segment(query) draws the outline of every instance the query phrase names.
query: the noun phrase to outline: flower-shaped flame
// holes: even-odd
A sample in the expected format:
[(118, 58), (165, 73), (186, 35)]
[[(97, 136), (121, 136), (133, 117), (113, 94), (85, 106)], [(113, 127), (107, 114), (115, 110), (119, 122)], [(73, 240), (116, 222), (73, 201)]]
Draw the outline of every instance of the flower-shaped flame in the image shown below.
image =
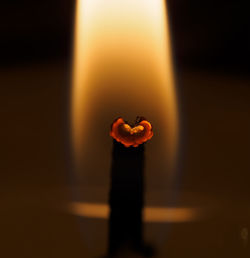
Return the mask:
[(146, 119), (142, 118), (140, 118), (139, 122), (136, 123), (134, 127), (132, 127), (128, 124), (124, 122), (124, 120), (120, 117), (113, 122), (113, 123), (111, 127), (110, 136), (111, 136), (117, 141), (121, 143), (126, 147), (130, 147), (131, 146), (136, 147), (152, 138), (153, 135), (152, 126)]

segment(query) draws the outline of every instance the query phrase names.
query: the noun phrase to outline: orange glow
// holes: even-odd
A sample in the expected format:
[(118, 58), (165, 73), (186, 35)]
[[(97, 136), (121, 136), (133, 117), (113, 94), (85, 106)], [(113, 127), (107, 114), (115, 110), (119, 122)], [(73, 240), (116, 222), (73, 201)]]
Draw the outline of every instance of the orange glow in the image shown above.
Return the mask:
[[(144, 221), (152, 223), (161, 223), (168, 222), (177, 223), (191, 221), (199, 219), (202, 215), (202, 210), (195, 208), (190, 208), (156, 207), (145, 207), (144, 210)], [(108, 205), (97, 203), (75, 202), (71, 204), (70, 211), (75, 215), (84, 217), (89, 218), (104, 219), (108, 219), (110, 210)]]
[(131, 127), (131, 126), (124, 122), (125, 121), (121, 118), (117, 118), (113, 123), (111, 128), (110, 135), (117, 141), (123, 144), (124, 146), (129, 147), (131, 146), (136, 147), (152, 138), (153, 134), (151, 125), (147, 120), (143, 120), (139, 122), (139, 124), (132, 128)]
[[(122, 128), (124, 133), (129, 131), (132, 135), (124, 143), (128, 146), (135, 146), (152, 137), (151, 123), (155, 129), (153, 139), (147, 142), (145, 169), (149, 183), (147, 187), (148, 191), (159, 188), (172, 189), (166, 185), (171, 184), (174, 174), (178, 149), (178, 138), (179, 134), (177, 101), (176, 96), (174, 75), (172, 63), (171, 45), (166, 4), (164, 0), (77, 0), (76, 7), (73, 66), (72, 71), (71, 120), (73, 160), (76, 176), (82, 187), (100, 185), (108, 190), (111, 159), (112, 141), (109, 135), (111, 122), (117, 117), (122, 117), (132, 122), (137, 114), (145, 116), (150, 123), (143, 121), (135, 127), (124, 124)], [(149, 135), (141, 138), (137, 136), (145, 132)]]

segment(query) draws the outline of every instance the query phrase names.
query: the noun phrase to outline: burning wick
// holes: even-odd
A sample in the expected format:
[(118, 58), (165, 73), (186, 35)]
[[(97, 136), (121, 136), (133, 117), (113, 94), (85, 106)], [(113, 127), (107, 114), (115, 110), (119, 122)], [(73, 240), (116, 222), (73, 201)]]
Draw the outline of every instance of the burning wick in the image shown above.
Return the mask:
[(151, 139), (153, 135), (152, 126), (149, 121), (142, 117), (137, 117), (135, 124), (131, 126), (122, 119), (124, 118), (119, 117), (112, 123), (111, 127), (110, 136), (111, 136), (117, 141), (121, 143), (126, 147), (130, 147), (131, 146), (136, 147), (141, 144)]

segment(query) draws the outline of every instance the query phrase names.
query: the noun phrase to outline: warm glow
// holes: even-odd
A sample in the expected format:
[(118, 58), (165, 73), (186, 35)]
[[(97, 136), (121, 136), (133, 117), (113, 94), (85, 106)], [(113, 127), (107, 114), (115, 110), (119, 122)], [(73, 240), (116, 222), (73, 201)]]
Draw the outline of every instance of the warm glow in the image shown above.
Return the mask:
[(138, 124), (131, 128), (131, 126), (124, 122), (125, 121), (121, 118), (117, 118), (113, 123), (111, 128), (110, 135), (117, 141), (123, 144), (124, 146), (129, 147), (131, 146), (136, 147), (152, 138), (153, 134), (151, 125), (147, 120), (143, 120), (138, 123)]
[[(177, 223), (190, 221), (197, 220), (202, 215), (202, 211), (196, 208), (178, 208), (156, 207), (146, 207), (144, 210), (144, 222), (165, 223)], [(85, 203), (75, 202), (71, 204), (70, 211), (75, 215), (84, 217), (89, 218), (104, 219), (108, 219), (110, 210), (108, 205), (96, 203)]]
[[(110, 125), (114, 118), (121, 117), (128, 120), (129, 125), (137, 115), (144, 115), (153, 126), (154, 132), (153, 138), (147, 143), (146, 150), (147, 157), (145, 167), (147, 178), (151, 184), (146, 187), (149, 191), (151, 186), (156, 188), (163, 187), (167, 189), (166, 182), (171, 183), (172, 168), (175, 163), (178, 141), (178, 116), (172, 62), (170, 40), (165, 0), (77, 0), (76, 12), (73, 69), (72, 108), (72, 139), (76, 170), (78, 177), (78, 182), (90, 185), (97, 184), (108, 187), (109, 183), (109, 173), (111, 162), (112, 141), (109, 135)], [(132, 130), (140, 130), (140, 126)]]

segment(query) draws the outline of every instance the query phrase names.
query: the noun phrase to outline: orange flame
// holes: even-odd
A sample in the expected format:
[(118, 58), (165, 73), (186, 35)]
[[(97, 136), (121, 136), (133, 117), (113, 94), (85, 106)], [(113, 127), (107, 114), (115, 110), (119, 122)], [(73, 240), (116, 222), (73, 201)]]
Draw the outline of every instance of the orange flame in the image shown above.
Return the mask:
[(130, 147), (131, 146), (136, 147), (152, 138), (153, 135), (152, 126), (147, 120), (142, 120), (133, 127), (126, 123), (124, 121), (122, 118), (117, 118), (113, 123), (111, 127), (111, 129), (110, 136), (111, 136), (117, 141), (121, 143), (126, 147)]

